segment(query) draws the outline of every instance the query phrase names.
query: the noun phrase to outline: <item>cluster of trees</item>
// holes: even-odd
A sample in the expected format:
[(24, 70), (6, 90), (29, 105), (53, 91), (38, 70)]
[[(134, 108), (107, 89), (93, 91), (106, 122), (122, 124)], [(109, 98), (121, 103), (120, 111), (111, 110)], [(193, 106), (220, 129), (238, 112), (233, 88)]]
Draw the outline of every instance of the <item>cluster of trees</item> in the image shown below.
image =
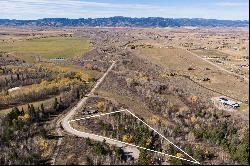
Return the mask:
[[(101, 119), (89, 119), (81, 122), (79, 123), (84, 123), (84, 126), (88, 128), (92, 131), (97, 134), (106, 136), (107, 137), (112, 138), (143, 147), (154, 150), (159, 151), (169, 150), (164, 148), (166, 147), (162, 147), (162, 143), (163, 141), (158, 134), (151, 130), (141, 122), (139, 121), (133, 116), (129, 114), (120, 113), (116, 113), (116, 114), (109, 115), (101, 117)], [(154, 156), (152, 156), (145, 151), (141, 150), (140, 155), (139, 164), (151, 164), (154, 162), (156, 162)], [(100, 147), (99, 150), (101, 150)]]
[[(5, 142), (9, 142), (12, 138), (14, 136), (14, 132), (18, 130), (22, 130), (24, 128), (23, 127), (32, 125), (33, 123), (37, 123), (48, 120), (52, 114), (57, 114), (68, 107), (69, 106), (65, 104), (60, 97), (59, 101), (56, 97), (55, 99), (52, 106), (47, 106), (45, 110), (45, 108), (44, 104), (42, 104), (38, 107), (35, 108), (33, 104), (28, 104), (27, 110), (24, 110), (22, 107), (20, 111), (17, 107), (13, 108), (11, 112), (7, 114), (3, 121), (3, 127), (7, 128), (5, 132), (2, 133), (1, 137)], [(44, 135), (45, 137), (44, 132), (40, 132)]]
[(237, 129), (233, 127), (229, 124), (225, 122), (219, 125), (215, 125), (218, 127), (210, 128), (204, 128), (202, 127), (193, 129), (194, 136), (198, 139), (202, 139), (209, 140), (209, 141), (222, 147), (222, 148), (230, 153), (232, 159), (241, 163), (241, 164), (248, 165), (249, 163), (249, 131), (246, 132), (243, 139), (241, 140), (240, 141), (237, 133)]
[[(219, 111), (210, 104), (202, 101), (198, 97), (185, 92), (183, 89), (172, 87), (166, 82), (162, 83), (150, 78), (157, 78), (157, 72), (150, 72), (139, 67), (134, 70), (134, 66), (127, 65), (132, 73), (122, 80), (121, 76), (117, 79), (121, 85), (126, 81), (128, 87), (122, 87), (123, 91), (122, 92), (131, 95), (132, 94), (140, 97), (147, 105), (154, 114), (158, 116), (162, 116), (171, 122), (171, 127), (160, 124), (154, 123), (154, 128), (161, 130), (165, 127), (168, 129), (162, 132), (168, 137), (175, 139), (177, 138), (183, 140), (187, 139), (189, 133), (192, 133), (192, 129), (195, 128), (193, 131), (196, 138), (194, 142), (200, 142), (200, 147), (204, 143), (208, 141), (218, 146), (226, 147), (224, 153), (230, 153), (235, 163), (240, 163), (244, 164), (248, 163), (249, 150), (246, 148), (248, 144), (247, 139), (244, 141), (237, 139), (242, 137), (242, 133), (236, 131), (241, 130), (244, 125), (237, 125), (236, 123), (232, 123), (232, 120), (229, 115), (225, 115), (218, 113)], [(182, 110), (179, 106), (171, 104), (171, 100), (163, 97), (170, 94), (174, 95), (180, 99), (186, 105), (188, 109)], [(135, 70), (146, 73), (149, 78), (148, 81), (141, 81), (140, 79), (133, 77), (134, 71)], [(206, 160), (216, 159), (220, 160), (217, 156), (213, 156), (209, 151), (208, 154), (200, 156), (197, 154), (193, 154), (202, 161), (208, 161)], [(226, 119), (230, 125), (226, 125), (222, 123), (221, 119)], [(203, 130), (201, 131), (193, 126), (203, 126)], [(225, 161), (220, 161), (227, 163), (232, 162), (225, 158)], [(182, 147), (186, 147), (185, 143), (183, 143)], [(132, 63), (136, 63), (134, 59)], [(177, 126), (182, 126), (181, 129)], [(203, 132), (209, 132), (204, 134)], [(235, 147), (241, 147), (238, 149)]]
[(43, 80), (53, 80), (56, 76), (56, 74), (51, 72), (47, 72), (45, 69), (41, 68), (37, 68), (36, 66), (30, 65), (28, 66), (21, 66), (23, 67), (17, 66), (4, 66), (0, 67), (0, 88), (3, 89), (7, 90), (14, 87), (29, 85), (39, 83)]
[(21, 87), (21, 89), (11, 92), (6, 95), (1, 95), (0, 98), (0, 106), (3, 105), (7, 105), (20, 103), (27, 102), (35, 101), (39, 99), (45, 99), (53, 95), (58, 95), (63, 92), (68, 92), (73, 89), (75, 88), (82, 89), (86, 89), (86, 87), (85, 83), (75, 79), (64, 78), (62, 79), (50, 81), (43, 81), (39, 84), (34, 84), (29, 86), (23, 87)]
[(158, 134), (151, 130), (141, 122), (137, 120), (134, 116), (120, 113), (116, 113), (116, 114), (104, 116), (100, 120), (96, 119), (92, 119), (98, 122), (96, 123), (90, 123), (87, 121), (85, 122), (87, 127), (96, 132), (97, 132), (102, 135), (103, 134), (108, 137), (110, 137), (130, 143), (136, 144), (136, 145), (156, 150), (162, 150), (161, 147), (161, 140)]
[[(34, 123), (41, 119), (37, 118), (38, 114), (37, 109), (35, 109), (33, 105), (29, 105), (27, 110), (20, 109), (20, 111), (17, 107), (13, 108), (11, 112), (5, 117), (0, 120), (1, 125), (0, 138), (1, 153), (0, 156), (0, 163), (5, 165), (6, 164), (36, 164), (43, 163), (42, 151), (40, 147), (36, 143), (36, 137), (40, 135), (42, 137), (46, 135), (45, 130), (42, 125), (38, 128)], [(40, 109), (44, 109), (43, 104)]]
[[(85, 121), (80, 123), (85, 123), (84, 126), (86, 126), (94, 132), (99, 134), (126, 142), (134, 144), (151, 149), (162, 151), (164, 150), (168, 152), (171, 151), (172, 155), (176, 155), (178, 152), (167, 148), (171, 148), (172, 147), (161, 146), (164, 144), (159, 135), (154, 133), (154, 132), (149, 130), (149, 128), (140, 122), (135, 118), (131, 115), (126, 114), (122, 113), (117, 113), (109, 116), (103, 116), (100, 120), (94, 119), (93, 120), (98, 121), (94, 124), (92, 120)], [(187, 151), (189, 151), (189, 154), (193, 156), (201, 162), (208, 159), (209, 160), (215, 157), (208, 151), (206, 155), (204, 152), (197, 148), (196, 147), (194, 151), (189, 144)], [(144, 151), (141, 150), (139, 164), (148, 164), (153, 162), (157, 162), (154, 157)], [(174, 137), (185, 136), (186, 132), (182, 133), (182, 129), (178, 126), (184, 122), (181, 121), (176, 124), (177, 127), (167, 129), (169, 132), (171, 129), (172, 133), (171, 136)], [(191, 163), (186, 163), (179, 160), (173, 159), (172, 163), (180, 164), (189, 164)], [(202, 114), (198, 110), (193, 113)], [(98, 105), (102, 106), (103, 104), (101, 101)], [(114, 109), (117, 107), (113, 107), (113, 105), (108, 105)], [(176, 120), (176, 117), (172, 118)], [(187, 145), (183, 145), (184, 147)]]
[(140, 161), (138, 161), (140, 165), (152, 165), (153, 164), (152, 161), (152, 157), (148, 154), (146, 150), (140, 149), (139, 160)]
[[(86, 91), (86, 81), (90, 82), (95, 81), (95, 77), (90, 74), (74, 68), (65, 66), (52, 66), (49, 64), (40, 65), (36, 66), (29, 64), (30, 65), (12, 66), (1, 66), (0, 69), (2, 71), (0, 74), (0, 108), (8, 108), (9, 105), (17, 105), (21, 103), (26, 103), (43, 99), (60, 94), (63, 92), (67, 92), (75, 88), (82, 89), (82, 91)], [(20, 87), (21, 89), (13, 91), (8, 90), (15, 87)]]
[[(67, 148), (67, 150), (62, 150), (62, 151), (58, 157), (58, 161), (62, 161), (60, 163), (66, 163), (66, 165), (73, 165), (71, 164), (78, 165), (135, 165), (135, 160), (130, 156), (131, 157), (127, 157), (130, 155), (123, 152), (125, 151), (121, 148), (108, 144), (105, 139), (103, 142), (99, 142), (91, 140), (87, 138), (66, 137), (65, 145), (67, 145), (70, 147), (78, 147), (77, 149), (75, 148)], [(68, 156), (73, 156), (71, 157), (66, 159), (66, 162), (65, 159), (65, 155)], [(68, 145), (70, 144), (71, 146)]]
[(46, 140), (50, 139), (55, 138), (53, 135), (49, 134), (49, 130), (50, 130), (44, 122), (49, 120), (54, 117), (50, 116), (57, 114), (69, 107), (74, 101), (78, 100), (77, 93), (81, 90), (77, 89), (73, 89), (71, 92), (66, 95), (62, 95), (64, 98), (55, 98), (53, 104), (47, 103), (35, 106), (29, 103), (27, 109), (19, 108), (14, 107), (11, 112), (4, 117), (0, 117), (0, 127), (1, 125), (0, 134), (0, 146), (2, 151), (0, 154), (0, 164), (40, 164), (48, 161), (43, 155), (44, 148), (40, 145), (37, 137), (41, 137)]
[(118, 158), (116, 159), (122, 160), (126, 160), (125, 154), (122, 148), (118, 147), (111, 147), (107, 144), (105, 140), (102, 143), (98, 142), (91, 141), (88, 137), (86, 140), (86, 144), (91, 147), (95, 154), (102, 156), (116, 154), (114, 155)]
[(23, 61), (16, 57), (12, 56), (11, 57), (8, 53), (0, 51), (0, 74), (4, 72), (2, 66), (9, 65), (15, 65), (22, 64), (23, 62)]

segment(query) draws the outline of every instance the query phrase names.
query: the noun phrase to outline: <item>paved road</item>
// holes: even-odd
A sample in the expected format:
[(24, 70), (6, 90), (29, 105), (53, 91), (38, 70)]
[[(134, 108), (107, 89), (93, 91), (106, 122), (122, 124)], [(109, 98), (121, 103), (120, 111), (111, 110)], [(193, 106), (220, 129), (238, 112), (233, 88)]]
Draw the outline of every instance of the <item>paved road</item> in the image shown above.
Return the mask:
[[(78, 131), (73, 128), (72, 127), (69, 122), (71, 117), (75, 114), (77, 110), (79, 110), (84, 106), (86, 102), (89, 97), (94, 95), (94, 92), (100, 85), (104, 80), (109, 73), (113, 68), (114, 67), (116, 62), (113, 62), (112, 64), (102, 77), (97, 81), (95, 85), (89, 93), (83, 99), (78, 102), (76, 106), (72, 108), (69, 112), (64, 118), (59, 120), (57, 124), (57, 131), (59, 136), (63, 135), (62, 134), (60, 128), (60, 123), (65, 131), (73, 135), (75, 135), (79, 137), (89, 138), (96, 141), (101, 141), (101, 142), (105, 139), (107, 144), (108, 143), (118, 147), (122, 147), (125, 153), (129, 154), (135, 158), (136, 160), (139, 156), (139, 150), (135, 147), (127, 146), (120, 142), (116, 140), (111, 139), (96, 135), (79, 131)], [(56, 156), (57, 156), (59, 148), (55, 152), (54, 156), (52, 159), (53, 162), (52, 163), (54, 164)], [(62, 140), (60, 138), (57, 145), (60, 146)]]
[[(212, 62), (207, 59), (203, 58), (196, 54), (190, 51), (185, 49), (186, 51), (200, 59), (214, 66), (220, 70), (226, 72), (227, 73), (243, 79), (248, 82), (249, 82), (249, 79), (243, 76), (227, 70), (220, 66)], [(181, 49), (183, 49), (182, 47)]]

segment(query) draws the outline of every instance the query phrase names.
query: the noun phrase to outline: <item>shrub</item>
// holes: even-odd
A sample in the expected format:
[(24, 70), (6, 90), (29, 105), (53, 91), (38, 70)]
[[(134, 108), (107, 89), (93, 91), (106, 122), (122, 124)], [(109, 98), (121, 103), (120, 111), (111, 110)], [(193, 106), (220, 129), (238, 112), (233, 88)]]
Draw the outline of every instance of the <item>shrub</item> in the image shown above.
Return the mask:
[(99, 144), (95, 145), (95, 153), (98, 155), (105, 155), (107, 153), (103, 145), (102, 145), (98, 143)]
[(195, 128), (191, 131), (193, 132), (195, 137), (199, 139), (202, 139), (205, 134), (206, 134), (204, 129), (200, 128)]

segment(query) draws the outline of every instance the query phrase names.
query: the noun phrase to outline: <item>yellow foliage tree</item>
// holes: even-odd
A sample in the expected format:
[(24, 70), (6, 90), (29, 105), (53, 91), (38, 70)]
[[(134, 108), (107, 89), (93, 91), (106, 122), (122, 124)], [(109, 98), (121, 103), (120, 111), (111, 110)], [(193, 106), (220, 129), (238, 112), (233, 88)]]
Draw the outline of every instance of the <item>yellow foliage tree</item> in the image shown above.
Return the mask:
[(154, 116), (150, 117), (149, 121), (154, 124), (158, 124), (162, 122), (160, 118), (160, 117), (153, 115)]
[(197, 102), (198, 98), (198, 96), (190, 96), (189, 98), (190, 102), (194, 103)]
[(18, 116), (18, 120), (26, 122), (30, 119), (30, 115), (27, 113), (26, 113), (22, 116)]
[(48, 144), (45, 140), (41, 139), (42, 140), (38, 140), (40, 141), (38, 142), (41, 149), (43, 150), (47, 150), (48, 148)]
[(184, 157), (182, 153), (177, 153), (176, 156), (182, 158)]
[(197, 121), (197, 118), (194, 116), (191, 117), (191, 122), (194, 123), (198, 122)]
[(17, 98), (21, 96), (26, 96), (35, 92), (36, 93), (41, 93), (47, 90), (52, 90), (50, 89), (58, 88), (63, 86), (67, 86), (72, 84), (76, 84), (81, 82), (80, 80), (67, 78), (61, 78), (63, 79), (58, 79), (51, 81), (42, 81), (42, 83), (38, 84), (34, 84), (29, 86), (23, 87), (20, 89), (12, 92), (4, 96), (0, 96), (0, 101), (8, 101), (14, 98)]
[(86, 64), (85, 67), (87, 69), (92, 70), (93, 68), (94, 67), (90, 64)]
[(132, 143), (133, 141), (133, 137), (130, 135), (126, 134), (127, 135), (124, 135), (122, 140), (124, 141), (122, 142)]
[(148, 138), (146, 141), (146, 145), (150, 145), (152, 141), (152, 138)]
[(101, 110), (104, 109), (105, 103), (104, 101), (99, 101), (97, 104), (97, 108)]

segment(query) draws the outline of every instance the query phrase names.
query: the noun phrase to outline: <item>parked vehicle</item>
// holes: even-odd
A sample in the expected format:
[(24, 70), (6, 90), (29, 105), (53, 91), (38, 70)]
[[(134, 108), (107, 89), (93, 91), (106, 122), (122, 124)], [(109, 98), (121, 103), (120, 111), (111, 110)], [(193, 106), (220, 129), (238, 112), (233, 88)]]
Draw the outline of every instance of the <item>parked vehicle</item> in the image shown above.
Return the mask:
[(219, 103), (220, 101), (223, 105), (227, 105), (230, 106), (234, 108), (238, 108), (241, 106), (239, 104), (231, 100), (227, 99), (223, 97), (220, 97), (219, 99)]

